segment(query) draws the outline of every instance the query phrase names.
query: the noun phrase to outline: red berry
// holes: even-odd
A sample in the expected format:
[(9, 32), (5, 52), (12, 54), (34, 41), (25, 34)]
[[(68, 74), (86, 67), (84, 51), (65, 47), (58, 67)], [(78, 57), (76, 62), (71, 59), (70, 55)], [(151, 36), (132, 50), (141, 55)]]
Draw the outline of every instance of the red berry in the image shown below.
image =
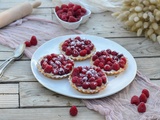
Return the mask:
[(103, 79), (99, 78), (95, 81), (97, 82), (97, 86), (101, 86), (103, 81), (101, 80)]
[(25, 41), (25, 43), (26, 47), (30, 47), (31, 45), (30, 41)]
[(107, 71), (111, 71), (112, 67), (110, 65), (107, 64), (104, 66), (104, 70)]
[(73, 10), (76, 11), (79, 9), (81, 9), (81, 6), (80, 5), (76, 5), (76, 3), (73, 7)]
[(143, 93), (145, 94), (148, 99), (149, 96), (149, 91), (147, 89), (143, 89), (142, 92)]
[(35, 44), (36, 46), (38, 42), (36, 36), (32, 36), (30, 42), (30, 44), (35, 46)]
[(147, 102), (147, 98), (145, 94), (143, 93), (139, 96), (140, 102), (142, 102), (146, 103)]
[(90, 85), (89, 82), (84, 82), (82, 85), (83, 89), (88, 89)]
[(102, 69), (104, 68), (104, 64), (105, 63), (101, 62), (97, 65)]
[(81, 50), (80, 52), (80, 56), (85, 56), (87, 54), (87, 50)]
[(70, 111), (69, 111), (71, 116), (76, 116), (78, 112), (78, 110), (76, 106), (72, 106), (70, 109)]
[(139, 97), (135, 95), (133, 96), (132, 96), (131, 100), (131, 104), (133, 104), (138, 105), (140, 102)]
[(78, 20), (73, 16), (69, 16), (68, 22), (76, 22)]
[(96, 89), (97, 85), (97, 82), (90, 82), (90, 89)]
[(53, 68), (52, 65), (46, 65), (45, 69), (44, 67), (44, 72), (49, 73), (51, 73)]
[(138, 106), (137, 111), (141, 113), (144, 113), (146, 110), (146, 106), (144, 102), (141, 102)]
[(119, 62), (115, 62), (115, 64), (114, 62), (112, 68), (113, 66), (113, 70), (118, 71), (120, 68), (119, 64), (117, 63)]

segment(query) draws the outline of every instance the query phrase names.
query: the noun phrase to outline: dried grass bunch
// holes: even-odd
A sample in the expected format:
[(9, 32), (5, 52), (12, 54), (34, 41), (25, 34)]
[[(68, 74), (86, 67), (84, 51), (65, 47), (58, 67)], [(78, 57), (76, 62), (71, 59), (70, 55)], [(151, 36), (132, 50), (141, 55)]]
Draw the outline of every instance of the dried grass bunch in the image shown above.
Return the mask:
[(136, 32), (138, 37), (143, 34), (144, 34), (146, 38), (148, 38), (154, 41), (158, 41), (160, 44), (160, 25), (159, 27), (160, 21), (160, 0), (124, 0), (123, 4), (120, 11), (116, 12), (112, 14), (114, 16), (119, 20), (123, 22), (128, 29), (133, 32)]

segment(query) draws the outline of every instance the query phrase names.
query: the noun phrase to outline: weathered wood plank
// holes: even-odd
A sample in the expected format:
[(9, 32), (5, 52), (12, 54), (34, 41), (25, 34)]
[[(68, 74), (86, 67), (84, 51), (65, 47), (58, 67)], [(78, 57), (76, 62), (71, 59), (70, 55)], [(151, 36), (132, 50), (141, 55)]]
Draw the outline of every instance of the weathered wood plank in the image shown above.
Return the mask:
[(0, 108), (15, 108), (19, 107), (19, 99), (18, 94), (0, 94)]
[(16, 61), (12, 63), (11, 63), (5, 71), (3, 76), (0, 78), (1, 82), (11, 82), (15, 81), (13, 82), (24, 81), (36, 81), (36, 80), (32, 73), (30, 65), (30, 61)]
[(0, 94), (11, 93), (9, 94), (14, 93), (18, 93), (18, 84), (14, 83), (16, 84), (0, 84)]
[(84, 106), (84, 105), (81, 100), (77, 99), (72, 99), (74, 98), (67, 97), (57, 94), (56, 93), (45, 88), (39, 83), (37, 82), (20, 82), (20, 107), (28, 107), (45, 106), (72, 106), (70, 105)]
[(69, 115), (69, 111), (70, 107), (66, 107), (68, 108), (42, 108), (26, 109), (28, 108), (22, 109), (0, 109), (0, 115), (2, 120), (34, 120), (104, 120), (104, 117), (96, 112), (88, 109), (85, 107), (78, 107), (78, 111), (79, 111), (77, 116), (73, 117)]
[(158, 67), (156, 66), (160, 64), (160, 58), (137, 58), (136, 60), (138, 68), (138, 70), (148, 77), (148, 78), (153, 79), (160, 79), (160, 73), (159, 75), (160, 67)]

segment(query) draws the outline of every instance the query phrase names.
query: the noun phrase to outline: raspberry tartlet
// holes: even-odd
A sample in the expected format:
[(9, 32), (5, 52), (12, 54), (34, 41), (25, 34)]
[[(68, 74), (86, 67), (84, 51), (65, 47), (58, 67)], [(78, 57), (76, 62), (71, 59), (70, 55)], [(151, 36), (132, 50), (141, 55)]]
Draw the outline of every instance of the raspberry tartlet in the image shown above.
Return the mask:
[(107, 50), (97, 51), (91, 58), (91, 64), (94, 66), (99, 67), (108, 75), (116, 75), (124, 71), (127, 67), (127, 58), (122, 54), (121, 54), (114, 50), (108, 49)]
[(42, 57), (39, 61), (37, 65), (39, 71), (45, 76), (51, 78), (60, 79), (66, 77), (68, 77), (72, 70), (73, 70), (74, 66), (74, 61), (68, 57), (66, 57), (66, 56), (62, 54), (58, 54), (52, 53), (53, 54), (46, 55)]
[(69, 77), (69, 81), (72, 87), (76, 89), (78, 91), (82, 93), (88, 94), (92, 94), (97, 93), (101, 91), (106, 88), (108, 79), (107, 78), (106, 74), (99, 68), (90, 66), (79, 66), (75, 68), (74, 68), (72, 72)]
[(84, 39), (83, 39), (78, 36), (74, 38), (70, 38), (66, 40), (60, 44), (60, 49), (61, 53), (66, 55), (74, 60), (79, 61), (85, 60), (89, 58), (93, 55), (96, 50), (95, 45), (90, 41), (92, 40)]

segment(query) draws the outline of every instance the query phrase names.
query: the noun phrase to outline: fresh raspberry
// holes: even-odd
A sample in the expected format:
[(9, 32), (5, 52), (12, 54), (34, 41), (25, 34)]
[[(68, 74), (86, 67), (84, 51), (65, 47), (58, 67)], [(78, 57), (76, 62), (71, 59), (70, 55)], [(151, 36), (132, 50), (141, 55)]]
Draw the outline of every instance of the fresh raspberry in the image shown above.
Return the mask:
[(85, 56), (87, 54), (87, 50), (83, 49), (85, 50), (81, 50), (80, 52), (80, 56)]
[(149, 97), (149, 91), (147, 89), (143, 89), (142, 92), (143, 93), (145, 94), (148, 99)]
[(53, 68), (52, 65), (46, 65), (45, 70), (44, 68), (44, 72), (49, 73), (51, 73)]
[(26, 47), (30, 47), (31, 45), (30, 41), (25, 41), (25, 43)]
[(143, 93), (139, 96), (140, 102), (142, 102), (146, 103), (147, 102), (147, 98), (145, 94)]
[(144, 113), (146, 110), (146, 106), (144, 102), (142, 102), (138, 105), (137, 110), (139, 113)]
[(70, 109), (70, 111), (69, 111), (71, 116), (76, 116), (78, 114), (78, 110), (76, 106), (72, 106)]
[(36, 36), (32, 36), (30, 42), (30, 44), (34, 46), (37, 45), (38, 42)]
[(101, 62), (97, 65), (102, 69), (104, 68), (104, 64), (105, 63)]
[(76, 22), (78, 20), (73, 16), (69, 16), (68, 22)]
[(107, 71), (111, 71), (112, 67), (110, 65), (107, 64), (104, 66), (104, 70)]
[(96, 89), (97, 85), (97, 82), (90, 82), (90, 89), (93, 89), (91, 90)]
[(79, 9), (81, 9), (81, 6), (80, 5), (76, 5), (76, 3), (73, 7), (73, 10), (76, 11)]
[(112, 68), (113, 66), (113, 70), (118, 71), (120, 68), (119, 64), (117, 63), (119, 62), (115, 62), (115, 64), (114, 62)]
[(101, 86), (103, 81), (101, 80), (103, 79), (99, 78), (95, 81), (97, 82), (97, 86)]
[(89, 82), (84, 82), (82, 85), (83, 89), (88, 89), (90, 85)]
[(131, 104), (133, 104), (138, 105), (140, 102), (139, 97), (135, 95), (133, 96), (132, 96), (131, 100)]

